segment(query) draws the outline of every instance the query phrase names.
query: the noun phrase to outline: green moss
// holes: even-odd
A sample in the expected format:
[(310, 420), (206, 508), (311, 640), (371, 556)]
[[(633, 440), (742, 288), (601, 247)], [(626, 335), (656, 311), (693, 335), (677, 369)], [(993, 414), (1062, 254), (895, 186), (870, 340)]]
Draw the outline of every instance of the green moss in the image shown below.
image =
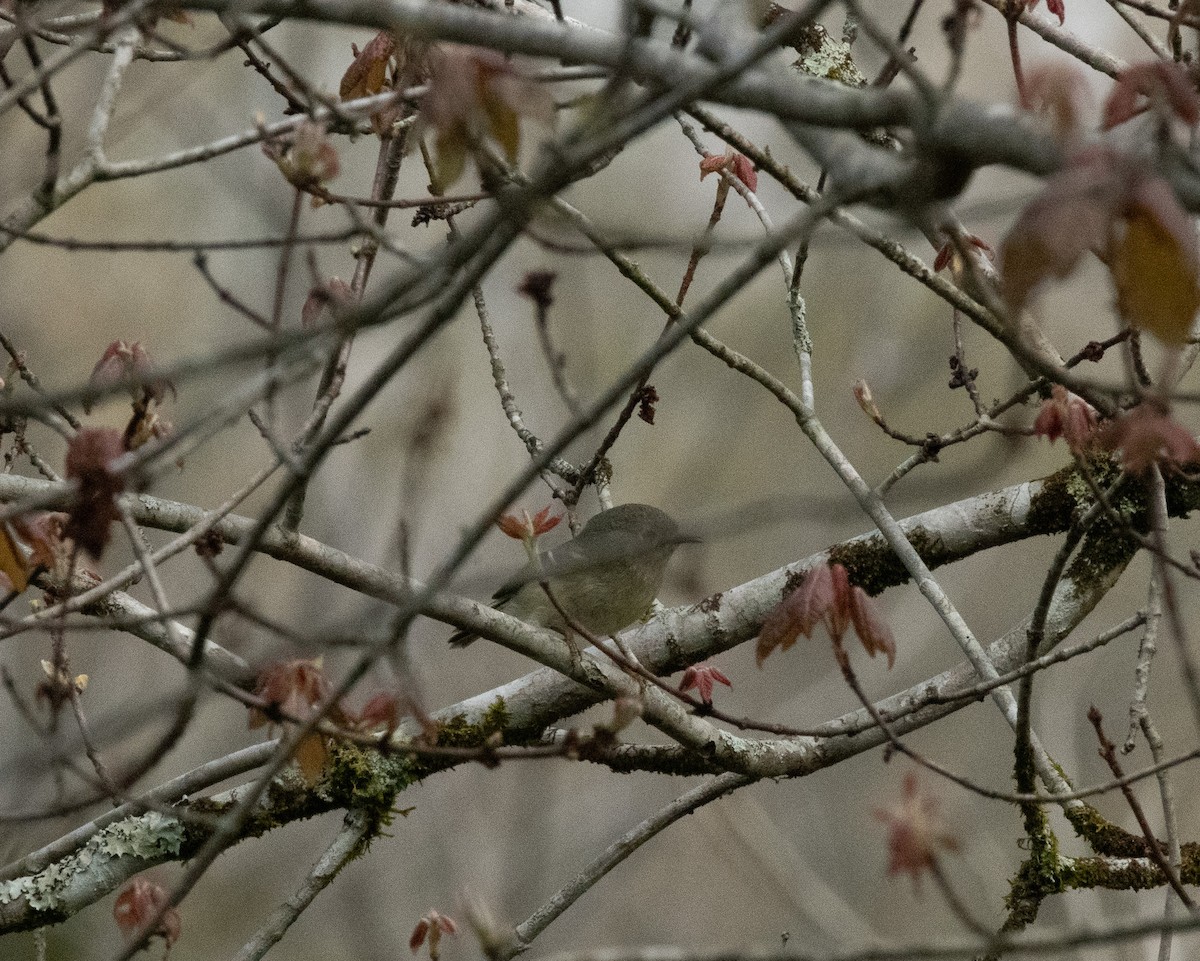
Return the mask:
[(365, 811), (380, 827), (389, 824), (396, 796), (417, 779), (415, 766), (410, 757), (402, 754), (387, 754), (348, 743), (334, 745), (320, 788), (337, 807)]
[(1007, 913), (1001, 932), (1019, 931), (1036, 920), (1041, 903), (1047, 896), (1064, 891), (1065, 883), (1057, 838), (1049, 826), (1044, 810), (1038, 804), (1024, 804), (1023, 809), (1026, 833), (1031, 853), (1010, 883), (1010, 889), (1005, 901)]
[(1139, 548), (1138, 542), (1128, 531), (1127, 527), (1117, 524), (1114, 518), (1106, 516), (1096, 521), (1085, 537), (1064, 573), (1065, 578), (1075, 583), (1081, 591), (1086, 592), (1090, 587), (1107, 579), (1111, 573), (1126, 565)]
[(1115, 863), (1108, 857), (1075, 859), (1065, 868), (1064, 881), (1067, 888), (1082, 890), (1102, 889), (1133, 891), (1153, 889), (1165, 885), (1165, 879), (1157, 867), (1150, 861), (1123, 861)]
[[(867, 540), (836, 545), (829, 550), (830, 563), (838, 563), (846, 568), (851, 583), (861, 587), (872, 596), (878, 595), (888, 588), (910, 581), (909, 573), (887, 543), (879, 536)], [(908, 539), (927, 566), (937, 567), (956, 559), (958, 555), (948, 550), (939, 538), (922, 528), (917, 527), (907, 533)]]
[(436, 741), (439, 746), (452, 747), (477, 747), (485, 743), (496, 734), (507, 735), (510, 719), (507, 705), (502, 697), (497, 697), (481, 716), (479, 720), (474, 722), (468, 720), (465, 714), (461, 713), (438, 723)]
[(1144, 837), (1131, 834), (1106, 819), (1094, 808), (1086, 804), (1068, 806), (1064, 813), (1077, 835), (1086, 842), (1096, 854), (1111, 857), (1146, 857), (1147, 847)]
[(1179, 477), (1168, 478), (1166, 489), (1168, 514), (1173, 517), (1186, 518), (1191, 511), (1200, 510), (1200, 480), (1190, 480)]
[(1061, 533), (1068, 529), (1077, 512), (1086, 509), (1087, 499), (1079, 499), (1072, 483), (1077, 480), (1077, 470), (1072, 464), (1043, 479), (1041, 490), (1031, 498), (1028, 520), (1030, 529), (1037, 534), (1052, 534)]
[(485, 735), (496, 733), (503, 734), (509, 725), (509, 714), (506, 703), (502, 697), (497, 697), (484, 713), (480, 722), (480, 726)]

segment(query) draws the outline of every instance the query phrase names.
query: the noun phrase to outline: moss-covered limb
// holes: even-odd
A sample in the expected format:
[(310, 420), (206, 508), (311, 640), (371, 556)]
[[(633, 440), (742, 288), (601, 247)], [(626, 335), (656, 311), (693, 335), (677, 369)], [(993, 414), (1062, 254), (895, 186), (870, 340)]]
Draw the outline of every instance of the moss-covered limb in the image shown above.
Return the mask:
[[(1091, 495), (1086, 486), (1078, 477), (1078, 469), (1072, 465), (1044, 479), (1038, 491), (1031, 497), (1026, 525), (1030, 535), (1057, 534), (1066, 531), (1078, 515), (1090, 505)], [(836, 545), (829, 550), (830, 561), (842, 564), (847, 569), (851, 581), (872, 595), (877, 595), (888, 588), (905, 583), (910, 579), (909, 573), (881, 536), (875, 535)], [(918, 526), (913, 526), (906, 531), (909, 540), (927, 566), (934, 569), (962, 559), (978, 551), (976, 547), (949, 545), (945, 539)]]
[(1156, 864), (1148, 858), (1128, 858), (1089, 857), (1066, 860), (1063, 867), (1063, 880), (1065, 889), (1080, 890), (1102, 889), (1113, 890), (1138, 891), (1161, 887), (1167, 884), (1166, 879)]
[[(1146, 532), (1148, 523), (1148, 495), (1142, 482), (1129, 477), (1111, 502), (1122, 521), (1110, 516), (1101, 517), (1092, 527), (1064, 576), (1085, 585), (1128, 561), (1139, 545), (1127, 531)], [(1028, 519), (1028, 534), (1062, 534), (1095, 500), (1092, 489), (1074, 464), (1043, 479), (1039, 492), (1031, 498)], [(873, 595), (909, 580), (908, 573), (881, 537), (869, 537), (838, 545), (830, 549), (830, 560), (846, 566), (851, 581)], [(909, 531), (909, 539), (925, 563), (932, 569), (963, 559), (978, 550), (951, 547), (941, 538), (915, 526)], [(1200, 508), (1200, 482), (1178, 476), (1167, 479), (1168, 506), (1171, 516), (1183, 517)], [(1094, 459), (1086, 464), (1101, 489), (1112, 483), (1119, 473), (1115, 465), (1103, 458)]]
[(1062, 892), (1064, 888), (1062, 877), (1056, 866), (1054, 871), (1046, 871), (1044, 865), (1030, 858), (1022, 864), (1016, 875), (1010, 882), (1010, 889), (1005, 901), (1007, 913), (999, 933), (1006, 934), (1021, 931), (1036, 921), (1042, 903), (1046, 897)]
[[(65, 920), (146, 869), (163, 862), (184, 860), (198, 852), (210, 835), (199, 819), (186, 821), (155, 811), (122, 820), (97, 831), (85, 845), (36, 873), (0, 882), (0, 934), (26, 930)], [(292, 822), (342, 808), (363, 811), (376, 828), (387, 824), (397, 794), (416, 780), (413, 763), (404, 756), (386, 755), (344, 744), (333, 747), (326, 771), (317, 785), (308, 785), (296, 771), (289, 771), (274, 780), (239, 832), (237, 841), (253, 838)], [(198, 799), (181, 806), (182, 812), (220, 816), (235, 808), (244, 788), (236, 788), (206, 799)]]
[[(1025, 861), (1010, 883), (1010, 892), (1006, 899), (1007, 917), (1001, 928), (1002, 934), (1018, 931), (1035, 922), (1042, 902), (1049, 896), (1075, 890), (1107, 889), (1133, 892), (1162, 887), (1168, 882), (1156, 864), (1150, 858), (1097, 856), (1080, 858), (1054, 858), (1053, 864), (1043, 858), (1031, 858)], [(1181, 868), (1181, 879), (1188, 884), (1200, 884), (1200, 859), (1194, 843)]]
[(722, 773), (723, 769), (711, 763), (693, 750), (674, 745), (656, 745), (626, 744), (602, 738), (593, 738), (581, 745), (577, 753), (580, 759), (605, 766), (616, 773), (652, 772), (676, 776), (690, 776)]
[(1147, 842), (1142, 836), (1133, 834), (1108, 821), (1093, 807), (1084, 802), (1064, 809), (1064, 813), (1079, 837), (1087, 842), (1095, 854), (1109, 857), (1138, 858), (1147, 856)]
[(1026, 837), (1031, 853), (1010, 883), (1010, 890), (1006, 900), (1007, 916), (1001, 928), (1002, 934), (1021, 930), (1034, 921), (1045, 897), (1064, 890), (1064, 881), (1057, 837), (1050, 827), (1045, 811), (1038, 805), (1022, 805)]

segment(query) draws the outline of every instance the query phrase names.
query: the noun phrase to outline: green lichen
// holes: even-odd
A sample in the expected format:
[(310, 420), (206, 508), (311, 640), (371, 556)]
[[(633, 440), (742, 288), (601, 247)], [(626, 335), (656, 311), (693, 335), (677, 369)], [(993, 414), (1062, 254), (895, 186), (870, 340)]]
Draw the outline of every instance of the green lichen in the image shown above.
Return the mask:
[(820, 24), (809, 24), (801, 30), (794, 47), (802, 56), (793, 64), (794, 68), (810, 76), (833, 81), (851, 87), (864, 87), (869, 81), (853, 61), (850, 43), (834, 40)]
[(100, 831), (93, 840), (100, 851), (113, 857), (131, 856), (148, 859), (161, 854), (174, 854), (179, 852), (185, 837), (184, 827), (179, 819), (165, 815), (157, 811), (150, 811), (138, 817), (120, 821)]
[(79, 850), (35, 874), (0, 882), (0, 905), (24, 898), (32, 909), (54, 915), (66, 903), (69, 890), (85, 872), (95, 873), (103, 869), (104, 864), (125, 857), (133, 857), (151, 863), (179, 854), (185, 842), (184, 826), (178, 819), (153, 811), (137, 817), (128, 818), (100, 830)]

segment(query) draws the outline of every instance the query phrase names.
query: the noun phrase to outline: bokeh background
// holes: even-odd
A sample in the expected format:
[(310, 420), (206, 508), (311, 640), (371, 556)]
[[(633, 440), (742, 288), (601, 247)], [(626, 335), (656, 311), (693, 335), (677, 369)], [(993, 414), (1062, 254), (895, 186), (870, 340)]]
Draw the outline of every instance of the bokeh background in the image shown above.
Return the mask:
[[(540, 938), (535, 952), (661, 942), (703, 948), (787, 945), (815, 952), (962, 934), (935, 891), (886, 877), (885, 831), (871, 813), (898, 797), (906, 765), (874, 751), (806, 779), (757, 785), (683, 820), (607, 877)], [(410, 811), (308, 911), (270, 955), (279, 961), (399, 958), (417, 919), (431, 907), (462, 920), (465, 891), (514, 924), (525, 918), (615, 838), (695, 783), (559, 761), (462, 768), (436, 776), (399, 799)], [(678, 554), (662, 601), (686, 605), (871, 527), (779, 404), (690, 344), (664, 362), (652, 378), (661, 398), (654, 427), (634, 419), (612, 454), (614, 499), (657, 504), (710, 533), (704, 545)], [(304, 532), (369, 561), (399, 568), (399, 521), (409, 526), (414, 574), (434, 569), (467, 521), (526, 463), (526, 452), (502, 416), (474, 314), (466, 309), (366, 411), (369, 435), (331, 455), (310, 489)], [(950, 308), (857, 241), (826, 224), (815, 238), (803, 283), (814, 342), (818, 413), (866, 478), (880, 481), (909, 451), (883, 436), (857, 408), (850, 387), (864, 377), (891, 424), (916, 435), (962, 425), (972, 414), (965, 393), (946, 389), (953, 346)], [(214, 298), (185, 254), (76, 253), (18, 242), (0, 257), (0, 322), (48, 387), (78, 385), (113, 339), (139, 340), (162, 362), (195, 356), (254, 337), (250, 325)], [(551, 323), (580, 396), (593, 398), (658, 336), (661, 315), (601, 257), (546, 249), (529, 240), (516, 244), (483, 285), (512, 385), (531, 430), (550, 436), (567, 418), (535, 341), (532, 308), (513, 291), (530, 268), (558, 272)], [(195, 167), (92, 187), (37, 227), (55, 236), (106, 239), (259, 237), (284, 232), (291, 190), (255, 146)], [(569, 190), (569, 199), (615, 235), (656, 242), (632, 254), (661, 286), (673, 293), (716, 189), (677, 126), (669, 122), (635, 142), (600, 175)], [(213, 139), (279, 116), (279, 100), (234, 50), (213, 62), (132, 65), (111, 130), (109, 154), (118, 159), (151, 156)], [(185, 902), (175, 961), (230, 957), (299, 882), (341, 823), (333, 814), (231, 849)], [(72, 667), (91, 676), (87, 703), (104, 752), (118, 761), (152, 742), (184, 680), (178, 664), (127, 636), (89, 633), (70, 639)], [(304, 656), (383, 624), (387, 609), (283, 564), (258, 559), (240, 593), (311, 642), (291, 645), (229, 620), (218, 640), (252, 659)], [(1084, 713), (1095, 702), (1123, 737), (1137, 644), (1133, 636), (1042, 676), (1035, 723), (1048, 747), (1081, 784), (1105, 779)], [(818, 722), (855, 706), (823, 641), (773, 656), (760, 671), (748, 646), (715, 659), (735, 685), (718, 695), (725, 710), (801, 726)], [(1000, 922), (1008, 879), (1022, 860), (1018, 812), (924, 778), (964, 847), (947, 867), (961, 895), (989, 925)], [(982, 438), (909, 475), (888, 501), (899, 516), (1051, 472), (1067, 460), (1061, 445)], [(1044, 539), (989, 552), (938, 574), (980, 639), (992, 639), (1029, 614), (1056, 542)], [(435, 709), (523, 674), (530, 665), (487, 642), (451, 652), (446, 625), (419, 620), (410, 645), (421, 702)], [(862, 681), (874, 697), (902, 689), (959, 661), (957, 650), (915, 588), (898, 588), (879, 599), (901, 649), (895, 670), (862, 660)], [(156, 479), (153, 494), (213, 507), (269, 458), (261, 438), (244, 419)], [(713, 321), (711, 330), (794, 386), (798, 383), (780, 273), (770, 268)], [(1001, 789), (1011, 785), (1011, 735), (989, 701), (910, 737), (913, 746), (957, 771)], [(1064, 354), (1115, 331), (1108, 280), (1091, 266), (1041, 300), (1039, 315)], [(29, 809), (54, 797), (48, 745), (32, 736), (8, 700), (0, 701), (0, 811)], [(331, 92), (368, 31), (285, 24), (269, 37), (315, 86)], [(240, 707), (213, 696), (179, 748), (153, 774), (158, 781), (256, 740)], [(958, 206), (966, 227), (996, 245), (1038, 183), (1001, 170), (979, 174)], [(1011, 102), (1014, 88), (1002, 16), (986, 6), (971, 37), (961, 94), (990, 102)], [(39, 181), (45, 139), (17, 111), (0, 118), (0, 210), (24, 197)], [(1045, 903), (1043, 925), (1092, 922), (1160, 911), (1163, 892), (1074, 894)], [(120, 948), (109, 898), (47, 934), (51, 958), (106, 958)], [(67, 129), (65, 164), (81, 156), (81, 135), (109, 58), (92, 54), (54, 81)], [(274, 284), (274, 252), (213, 253), (211, 269), (236, 295), (265, 310)], [(1070, 0), (1068, 28), (1130, 60), (1145, 59), (1137, 38), (1103, 0)], [(711, 288), (761, 231), (755, 217), (731, 194), (717, 248), (701, 266), (691, 299)], [(1193, 743), (1170, 643), (1156, 661), (1151, 705), (1174, 751)], [(520, 547), (494, 534), (465, 568), (455, 588), (484, 598), (519, 560)], [(205, 416), (251, 368), (241, 367), (182, 382), (170, 414), (181, 425)], [(1016, 367), (982, 334), (966, 327), (967, 352), (985, 399), (1002, 397), (1019, 383)], [(1149, 567), (1139, 559), (1078, 636), (1123, 619), (1143, 602)], [(817, 174), (773, 122), (727, 110), (722, 113), (812, 183)], [(0, 644), (0, 660), (27, 692), (33, 690), (47, 638), (24, 635)], [(932, 0), (913, 34), (921, 66), (940, 78), (946, 59), (938, 25), (951, 4)], [(6, 862), (79, 822), (0, 823), (0, 851)], [(341, 142), (341, 192), (369, 193), (375, 144)], [(404, 320), (360, 336), (350, 366), (351, 387), (404, 332)], [(178, 604), (209, 586), (201, 566), (186, 559), (164, 570)], [(444, 243), (444, 224), (412, 229), (403, 210), (390, 223), (401, 243), (417, 251)], [(296, 428), (309, 408), (312, 383), (280, 394), (280, 425)], [(1185, 839), (1195, 826), (1195, 774), (1185, 767), (1175, 781)], [(563, 0), (567, 15), (612, 28), (615, 3)], [(178, 40), (200, 48), (223, 32), (201, 14), (192, 27), (164, 26)], [(350, 251), (339, 245), (315, 250), (321, 276), (352, 274)], [(397, 196), (423, 196), (428, 180), (415, 154), (406, 160)], [(779, 223), (796, 203), (763, 176), (760, 198)], [(309, 274), (298, 260), (284, 318), (297, 326)], [(1021, 46), (1028, 68), (1064, 56), (1027, 31)], [(415, 457), (411, 435), (435, 411), (443, 420), (426, 457)], [(933, 251), (915, 231), (866, 211), (926, 261)], [(334, 229), (346, 221), (341, 211), (304, 209), (302, 230)], [(1150, 957), (1150, 941), (1073, 955), (1109, 959)], [(894, 30), (908, 5), (874, 0), (867, 7)], [(5, 937), (0, 958), (33, 958), (31, 936)], [(1137, 827), (1119, 798), (1101, 799), (1099, 809), (1126, 828)], [(128, 409), (118, 403), (98, 408), (88, 423), (119, 425)], [(469, 933), (443, 945), (448, 959), (478, 955)], [(855, 54), (869, 76), (884, 60), (864, 39)], [(39, 451), (58, 466), (62, 443), (34, 431)], [(607, 428), (604, 423), (570, 450), (581, 459)], [(130, 559), (119, 542), (100, 568), (114, 571)], [(1138, 789), (1153, 816), (1159, 810), (1152, 782)], [(1111, 81), (1084, 72), (1099, 101)], [(537, 508), (549, 500), (539, 485), (521, 503)], [(1173, 542), (1185, 549), (1191, 529), (1180, 522)], [(634, 727), (630, 739), (661, 740), (655, 732)], [(374, 284), (396, 268), (382, 255)], [(331, 673), (347, 657), (325, 649)], [(1057, 817), (1066, 852), (1077, 844)], [(78, 749), (66, 724), (60, 748)], [(1150, 763), (1143, 746), (1129, 764)]]

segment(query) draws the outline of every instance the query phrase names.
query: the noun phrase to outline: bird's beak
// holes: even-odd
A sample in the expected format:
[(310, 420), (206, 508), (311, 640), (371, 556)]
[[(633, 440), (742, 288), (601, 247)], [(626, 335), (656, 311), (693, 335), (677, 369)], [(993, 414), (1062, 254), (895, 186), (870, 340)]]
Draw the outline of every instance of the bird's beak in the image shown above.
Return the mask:
[(694, 544), (703, 542), (701, 537), (691, 532), (685, 531), (681, 531), (676, 537), (674, 542), (678, 545), (685, 544)]

